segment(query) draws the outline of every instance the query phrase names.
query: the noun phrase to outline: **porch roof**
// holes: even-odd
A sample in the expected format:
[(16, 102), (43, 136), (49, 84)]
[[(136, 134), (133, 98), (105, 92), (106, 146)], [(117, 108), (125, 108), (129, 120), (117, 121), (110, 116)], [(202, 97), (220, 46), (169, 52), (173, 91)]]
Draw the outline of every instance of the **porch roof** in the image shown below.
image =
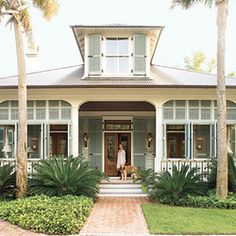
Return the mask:
[[(27, 87), (31, 88), (99, 88), (166, 88), (170, 87), (177, 88), (216, 88), (216, 75), (195, 72), (177, 68), (157, 65), (151, 65), (151, 72), (149, 77), (83, 77), (84, 73), (84, 65), (77, 65), (75, 66), (71, 66), (48, 70), (30, 73), (27, 74)], [(18, 82), (18, 75), (13, 76), (0, 77), (0, 89), (5, 89), (7, 88), (16, 89)], [(227, 77), (226, 80), (226, 86), (229, 88), (236, 88), (236, 79)]]

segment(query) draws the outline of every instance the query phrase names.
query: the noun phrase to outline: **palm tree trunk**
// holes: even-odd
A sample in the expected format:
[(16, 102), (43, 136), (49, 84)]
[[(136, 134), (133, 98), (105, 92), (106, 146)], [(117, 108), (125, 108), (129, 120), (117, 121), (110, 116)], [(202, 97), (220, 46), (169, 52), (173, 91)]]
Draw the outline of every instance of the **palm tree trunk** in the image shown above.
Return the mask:
[(15, 21), (14, 22), (15, 35), (16, 47), (17, 56), (18, 70), (18, 105), (19, 113), (18, 111), (19, 117), (18, 142), (17, 155), (16, 153), (17, 159), (17, 165), (16, 169), (17, 171), (16, 175), (17, 197), (18, 198), (24, 197), (26, 193), (27, 189), (27, 103), (26, 79), (25, 68), (25, 62), (24, 51), (23, 36), (21, 24)]
[(227, 151), (226, 128), (226, 99), (225, 76), (225, 35), (227, 19), (227, 14), (228, 0), (215, 0), (218, 9), (217, 12), (217, 72), (217, 116), (218, 128), (217, 132), (218, 142), (218, 150), (217, 157), (218, 161), (217, 168), (217, 179), (216, 194), (219, 199), (225, 199), (228, 193), (228, 168)]

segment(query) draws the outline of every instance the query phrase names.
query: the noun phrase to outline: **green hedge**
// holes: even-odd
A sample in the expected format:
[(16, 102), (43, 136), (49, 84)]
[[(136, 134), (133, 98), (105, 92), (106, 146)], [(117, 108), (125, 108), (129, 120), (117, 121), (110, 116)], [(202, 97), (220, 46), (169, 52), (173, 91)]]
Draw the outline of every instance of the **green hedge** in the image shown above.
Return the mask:
[(42, 195), (6, 202), (0, 202), (0, 219), (5, 220), (13, 224), (18, 225), (22, 228), (36, 232), (51, 234), (69, 234), (78, 233), (91, 211), (93, 204), (93, 200), (90, 198), (82, 196), (73, 196), (69, 195), (62, 197), (50, 197)]
[(211, 196), (195, 196), (197, 197), (192, 196), (188, 196), (188, 197), (184, 199), (180, 199), (176, 205), (180, 206), (189, 207), (208, 208), (212, 208), (231, 209), (236, 209), (236, 195), (234, 194), (229, 194), (229, 195), (226, 199), (222, 200), (217, 199), (215, 195), (213, 194), (209, 195)]

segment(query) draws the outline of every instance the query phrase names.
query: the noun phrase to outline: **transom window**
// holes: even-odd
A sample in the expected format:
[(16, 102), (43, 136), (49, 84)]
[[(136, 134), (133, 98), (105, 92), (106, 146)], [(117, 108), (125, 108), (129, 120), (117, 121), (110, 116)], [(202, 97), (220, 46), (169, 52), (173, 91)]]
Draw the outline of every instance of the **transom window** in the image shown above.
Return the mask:
[(106, 73), (109, 74), (128, 74), (129, 72), (129, 42), (128, 38), (106, 38)]
[(112, 120), (106, 120), (105, 123), (105, 130), (109, 131), (113, 131), (113, 130), (115, 131), (120, 130), (124, 131), (124, 130), (126, 131), (131, 130), (131, 121), (129, 120), (118, 120), (120, 121)]

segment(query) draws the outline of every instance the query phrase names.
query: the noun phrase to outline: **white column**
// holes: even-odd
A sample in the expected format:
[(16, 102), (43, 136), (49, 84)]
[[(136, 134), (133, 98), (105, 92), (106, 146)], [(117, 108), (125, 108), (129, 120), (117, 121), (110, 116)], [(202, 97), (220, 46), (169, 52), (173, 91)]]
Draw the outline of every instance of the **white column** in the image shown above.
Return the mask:
[(72, 114), (72, 126), (71, 139), (72, 145), (71, 143), (72, 148), (71, 152), (74, 157), (78, 156), (79, 144), (79, 108), (77, 107), (72, 107), (71, 116)]
[(161, 170), (161, 162), (163, 155), (163, 147), (162, 132), (163, 134), (162, 127), (162, 107), (158, 105), (156, 105), (156, 151), (155, 166), (154, 168), (156, 172), (160, 172)]

